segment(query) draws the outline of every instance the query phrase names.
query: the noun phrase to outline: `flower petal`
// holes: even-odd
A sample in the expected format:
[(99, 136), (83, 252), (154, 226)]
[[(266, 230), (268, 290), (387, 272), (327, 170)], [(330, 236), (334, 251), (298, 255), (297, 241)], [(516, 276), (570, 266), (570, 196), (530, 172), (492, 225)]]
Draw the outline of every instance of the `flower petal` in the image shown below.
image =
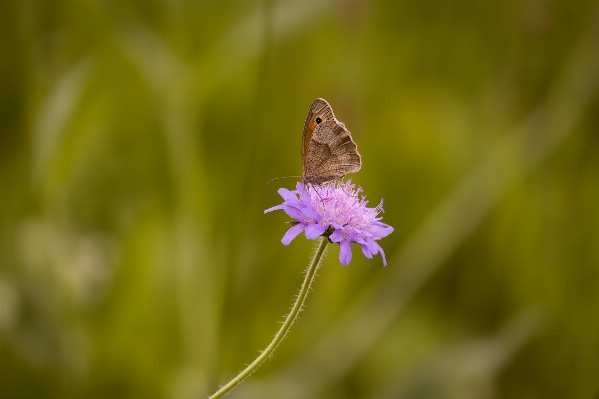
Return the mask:
[(366, 240), (366, 245), (371, 254), (374, 255), (378, 253), (380, 248), (380, 247), (372, 238), (368, 237), (366, 237), (365, 242)]
[(297, 207), (295, 208), (300, 208), (305, 206), (301, 201), (296, 198), (291, 198), (293, 199), (285, 200), (283, 204), (283, 205)]
[(281, 241), (284, 245), (287, 245), (304, 230), (306, 226), (302, 224), (297, 224), (289, 229), (285, 234)]
[(287, 189), (283, 188), (281, 188), (278, 190), (278, 194), (286, 201), (291, 200), (297, 200), (297, 196), (295, 191), (291, 191)]
[(378, 238), (382, 238), (387, 236), (393, 232), (394, 228), (384, 223), (377, 221), (373, 222), (372, 222), (369, 229), (372, 234)]
[(345, 266), (347, 266), (350, 262), (352, 258), (351, 244), (349, 240), (344, 240), (340, 242), (340, 248), (339, 259), (341, 264)]
[(385, 266), (387, 266), (387, 263), (385, 254), (382, 248), (380, 248), (380, 251), (379, 251), (382, 257), (384, 267)]
[(293, 219), (295, 219), (300, 222), (304, 222), (306, 219), (301, 210), (295, 207), (291, 206), (285, 206), (284, 210), (287, 215)]
[(264, 213), (268, 213), (273, 211), (275, 210), (284, 209), (285, 205), (281, 204), (282, 205), (279, 205), (269, 208), (268, 209), (264, 211)]
[(312, 240), (317, 238), (323, 234), (326, 230), (326, 227), (319, 223), (313, 223), (315, 224), (310, 224), (305, 230), (305, 235), (307, 239), (311, 239)]
[(344, 227), (340, 225), (333, 219), (331, 222), (331, 226), (336, 230), (342, 230), (343, 228)]
[(352, 241), (362, 245), (366, 244), (366, 241), (359, 234), (355, 232), (351, 232), (350, 235), (351, 242)]
[(305, 207), (301, 209), (302, 215), (303, 213), (306, 217), (307, 218), (315, 221), (318, 222), (322, 219), (321, 215), (314, 210), (314, 209), (306, 207)]
[(387, 266), (386, 257), (382, 248), (379, 244), (374, 241), (373, 240), (371, 248), (374, 247), (376, 248), (376, 252), (373, 251), (373, 254), (380, 253), (382, 257), (384, 266)]
[(362, 245), (361, 244), (362, 251), (365, 257), (366, 257), (369, 259), (371, 259), (373, 256), (372, 252), (370, 250), (369, 246), (366, 244)]
[(336, 230), (330, 235), (329, 239), (333, 242), (339, 242), (343, 240), (343, 236), (341, 231), (340, 230)]

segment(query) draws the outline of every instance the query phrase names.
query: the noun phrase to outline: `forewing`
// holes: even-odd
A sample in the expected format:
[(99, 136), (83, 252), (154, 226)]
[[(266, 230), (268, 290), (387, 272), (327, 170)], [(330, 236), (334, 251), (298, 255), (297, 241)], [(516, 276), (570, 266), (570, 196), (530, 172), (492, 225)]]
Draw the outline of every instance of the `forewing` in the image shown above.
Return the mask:
[(307, 153), (314, 130), (320, 124), (316, 121), (319, 117), (322, 123), (332, 120), (336, 120), (332, 108), (325, 99), (317, 98), (312, 104), (307, 115), (303, 130), (302, 141), (302, 161), (304, 161), (304, 155)]

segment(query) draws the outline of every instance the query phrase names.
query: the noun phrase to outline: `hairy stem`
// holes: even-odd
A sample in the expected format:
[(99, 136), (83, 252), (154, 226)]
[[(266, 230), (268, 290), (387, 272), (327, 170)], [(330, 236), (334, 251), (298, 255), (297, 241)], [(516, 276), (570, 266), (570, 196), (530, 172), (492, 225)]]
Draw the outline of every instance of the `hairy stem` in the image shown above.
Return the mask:
[(326, 249), (328, 242), (327, 237), (321, 237), (313, 258), (305, 272), (305, 277), (300, 290), (290, 312), (286, 317), (281, 327), (265, 350), (248, 366), (235, 377), (213, 394), (209, 399), (215, 399), (221, 397), (241, 382), (258, 368), (274, 351), (279, 344), (284, 338), (296, 319), (303, 306), (311, 285), (314, 280), (316, 273)]

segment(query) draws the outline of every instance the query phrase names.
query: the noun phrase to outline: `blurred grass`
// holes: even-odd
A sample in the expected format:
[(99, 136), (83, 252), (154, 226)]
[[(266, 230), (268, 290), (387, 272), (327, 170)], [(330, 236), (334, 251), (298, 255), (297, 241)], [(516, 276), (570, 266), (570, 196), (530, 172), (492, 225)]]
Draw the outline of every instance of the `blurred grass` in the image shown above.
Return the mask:
[(269, 178), (300, 173), (299, 145), (305, 112), (315, 97), (325, 97), (354, 136), (363, 158), (363, 170), (350, 177), (363, 186), (372, 202), (385, 197), (385, 220), (397, 230), (382, 242), (391, 265), (355, 256), (350, 267), (341, 267), (333, 248), (299, 322), (272, 359), (230, 397), (493, 398), (588, 398), (598, 395), (599, 337), (599, 246), (599, 112), (599, 4), (595, 1), (483, 1), (372, 2), (350, 1), (4, 1), (0, 2), (0, 232), (0, 393), (6, 398), (53, 397), (193, 398), (208, 394), (252, 360), (273, 335), (298, 286), (313, 243), (300, 239), (285, 248), (280, 243), (286, 216), (261, 214), (279, 201), (277, 187), (294, 185), (293, 180), (264, 184)]

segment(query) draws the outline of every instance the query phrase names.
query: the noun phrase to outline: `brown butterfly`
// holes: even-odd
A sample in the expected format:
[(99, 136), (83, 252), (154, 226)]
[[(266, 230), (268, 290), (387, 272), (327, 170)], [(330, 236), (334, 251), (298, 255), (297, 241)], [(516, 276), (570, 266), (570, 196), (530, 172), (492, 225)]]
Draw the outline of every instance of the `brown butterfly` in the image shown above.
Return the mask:
[(361, 166), (361, 158), (357, 150), (357, 145), (352, 139), (350, 132), (346, 129), (344, 124), (338, 121), (335, 117), (332, 109), (326, 100), (319, 98), (313, 102), (307, 115), (303, 131), (302, 142), (302, 160), (303, 166), (302, 183), (307, 184), (319, 185), (343, 177), (348, 173), (360, 171)]

